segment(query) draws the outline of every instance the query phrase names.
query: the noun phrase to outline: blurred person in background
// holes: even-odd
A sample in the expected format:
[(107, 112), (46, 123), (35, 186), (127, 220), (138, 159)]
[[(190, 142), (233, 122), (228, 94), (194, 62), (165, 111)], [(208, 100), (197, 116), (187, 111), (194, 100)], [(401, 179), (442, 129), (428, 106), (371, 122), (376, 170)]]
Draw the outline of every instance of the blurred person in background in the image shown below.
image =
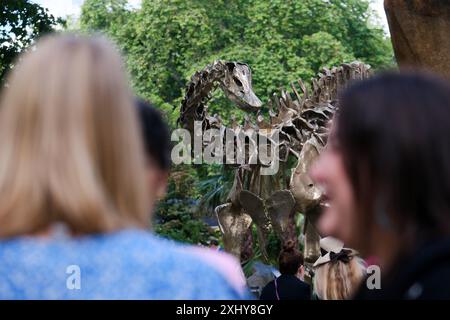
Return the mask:
[(364, 261), (357, 256), (357, 252), (348, 248), (344, 248), (344, 244), (340, 241), (331, 237), (327, 237), (320, 240), (321, 255), (314, 264), (314, 277), (313, 284), (315, 297), (320, 300), (342, 300), (351, 298), (361, 283), (365, 276), (365, 268)]
[(0, 298), (7, 299), (236, 299), (243, 297), (219, 272), (180, 245), (154, 236), (148, 230), (153, 204), (158, 196), (158, 188), (148, 180), (146, 162), (132, 95), (128, 87), (120, 55), (105, 39), (65, 35), (42, 39), (18, 63), (8, 78), (9, 87), (1, 93), (0, 109)]
[(142, 137), (144, 145), (145, 157), (145, 163), (147, 175), (147, 180), (150, 187), (155, 189), (157, 198), (160, 199), (166, 196), (167, 184), (171, 166), (171, 148), (170, 131), (168, 126), (164, 120), (162, 115), (154, 106), (142, 99), (138, 98), (134, 100), (137, 108)]
[(209, 242), (209, 248), (214, 251), (222, 251), (222, 249), (218, 240), (216, 239), (211, 239)]
[(303, 281), (304, 271), (304, 259), (302, 253), (295, 247), (295, 243), (291, 240), (288, 240), (281, 250), (279, 257), (279, 270), (281, 274), (278, 278), (269, 282), (263, 289), (260, 298), (262, 300), (310, 300), (311, 295), (310, 286)]
[[(145, 152), (146, 171), (147, 181), (151, 189), (155, 190), (158, 199), (163, 198), (166, 194), (167, 182), (171, 165), (171, 158), (170, 160), (171, 148), (170, 131), (160, 112), (149, 103), (142, 99), (136, 99), (135, 101), (138, 111)], [(199, 246), (183, 246), (184, 250), (209, 265), (212, 269), (217, 271), (241, 294), (248, 296), (249, 292), (246, 286), (246, 279), (240, 264), (233, 256), (220, 251), (219, 242), (215, 239), (210, 239), (211, 247), (207, 249)]]
[(386, 73), (353, 85), (344, 92), (340, 99), (340, 108), (335, 119), (328, 145), (311, 171), (311, 177), (323, 188), (329, 207), (325, 209), (318, 223), (321, 233), (334, 236), (367, 257), (375, 257), (379, 263), (381, 280), (379, 288), (370, 290), (364, 282), (356, 295), (355, 299), (450, 299), (450, 84), (431, 75), (416, 73)]

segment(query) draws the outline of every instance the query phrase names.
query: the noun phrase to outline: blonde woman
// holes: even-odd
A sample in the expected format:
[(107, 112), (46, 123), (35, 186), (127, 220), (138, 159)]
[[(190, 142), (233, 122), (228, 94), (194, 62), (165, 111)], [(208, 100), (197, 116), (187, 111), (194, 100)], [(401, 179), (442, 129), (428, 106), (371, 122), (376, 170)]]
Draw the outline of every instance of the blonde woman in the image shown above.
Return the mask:
[(360, 285), (366, 274), (364, 261), (358, 257), (356, 252), (352, 249), (344, 248), (343, 242), (331, 237), (321, 238), (320, 245), (322, 254), (314, 264), (314, 292), (316, 297), (321, 300), (342, 300), (351, 298)]
[(147, 180), (143, 149), (131, 93), (128, 88), (120, 57), (112, 46), (103, 39), (65, 35), (47, 38), (37, 43), (36, 48), (23, 56), (8, 79), (8, 88), (3, 90), (0, 105), (0, 298), (7, 299), (125, 298), (146, 299), (238, 299), (243, 294), (229, 284), (221, 274), (182, 246), (161, 239), (147, 232), (152, 208), (157, 192)]

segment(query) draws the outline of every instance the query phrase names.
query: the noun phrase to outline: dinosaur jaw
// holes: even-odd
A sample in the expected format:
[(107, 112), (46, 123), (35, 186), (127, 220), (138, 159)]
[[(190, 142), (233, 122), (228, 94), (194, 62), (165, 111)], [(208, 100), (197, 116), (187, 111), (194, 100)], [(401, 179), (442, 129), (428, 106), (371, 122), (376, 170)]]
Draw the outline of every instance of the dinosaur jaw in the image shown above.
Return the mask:
[(261, 109), (262, 103), (261, 101), (252, 90), (240, 96), (235, 95), (235, 94), (228, 91), (225, 91), (225, 95), (226, 95), (228, 99), (235, 103), (241, 110), (249, 112), (256, 112)]
[(244, 106), (238, 106), (244, 110), (249, 111), (258, 111), (262, 107), (262, 103), (261, 101), (252, 90), (248, 94), (244, 95), (245, 96), (241, 99), (244, 101)]

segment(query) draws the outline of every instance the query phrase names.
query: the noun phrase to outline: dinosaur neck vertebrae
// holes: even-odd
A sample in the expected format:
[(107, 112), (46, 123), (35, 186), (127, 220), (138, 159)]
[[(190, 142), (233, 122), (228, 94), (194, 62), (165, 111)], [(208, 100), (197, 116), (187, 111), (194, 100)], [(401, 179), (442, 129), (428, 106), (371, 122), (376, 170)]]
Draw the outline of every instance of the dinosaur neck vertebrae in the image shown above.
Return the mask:
[(192, 75), (191, 79), (186, 88), (186, 93), (181, 106), (179, 122), (193, 134), (194, 126), (194, 121), (200, 121), (204, 124), (203, 128), (209, 128), (207, 112), (207, 103), (211, 97), (211, 93), (218, 87), (219, 81), (225, 77), (225, 63), (221, 61), (215, 61), (215, 62), (206, 66), (203, 70), (196, 72)]
[[(291, 92), (284, 90), (274, 94), (267, 104), (269, 111), (268, 121), (259, 113), (253, 123), (247, 115), (242, 125), (235, 122), (227, 129), (237, 132), (247, 132), (260, 129), (271, 130), (277, 130), (284, 139), (280, 145), (285, 150), (281, 153), (285, 159), (290, 152), (297, 156), (302, 146), (313, 134), (323, 146), (325, 144), (328, 130), (327, 124), (336, 110), (336, 104), (339, 92), (348, 85), (351, 81), (365, 79), (370, 75), (370, 66), (358, 62), (354, 62), (329, 69), (323, 68), (317, 77), (312, 79), (311, 86), (309, 90), (301, 80), (291, 83)], [(212, 128), (223, 129), (224, 127), (220, 117), (216, 115), (212, 116), (208, 114), (207, 104), (213, 91), (219, 86), (233, 102), (240, 101), (239, 90), (235, 91), (229, 89), (234, 83), (235, 76), (232, 69), (240, 63), (220, 61), (214, 62), (192, 76), (186, 88), (185, 96), (182, 102), (179, 121), (190, 132), (192, 137), (195, 137), (194, 126), (195, 121), (202, 123), (202, 130)], [(242, 77), (239, 82), (246, 82), (251, 84), (251, 73), (246, 77)]]

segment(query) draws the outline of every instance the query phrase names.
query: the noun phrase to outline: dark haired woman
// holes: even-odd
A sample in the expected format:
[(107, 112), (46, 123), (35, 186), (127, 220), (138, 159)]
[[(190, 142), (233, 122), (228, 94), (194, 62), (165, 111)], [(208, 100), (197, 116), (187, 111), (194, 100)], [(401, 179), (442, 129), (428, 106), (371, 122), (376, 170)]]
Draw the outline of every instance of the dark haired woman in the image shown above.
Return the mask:
[(279, 256), (279, 267), (281, 276), (267, 284), (262, 291), (260, 299), (263, 300), (310, 300), (310, 286), (302, 281), (304, 273), (304, 262), (303, 255), (295, 248), (295, 244), (293, 241), (289, 240), (284, 246)]
[(321, 233), (338, 238), (359, 251), (363, 256), (377, 258), (381, 273), (368, 272), (369, 276), (380, 277), (380, 287), (369, 290), (365, 281), (355, 297), (363, 299), (413, 299), (450, 298), (450, 85), (444, 81), (430, 75), (416, 74), (395, 74), (391, 73), (378, 76), (366, 81), (355, 84), (340, 97), (340, 109), (337, 115), (327, 149), (323, 152), (311, 173), (312, 178), (323, 187), (329, 206), (323, 213), (318, 224)]

